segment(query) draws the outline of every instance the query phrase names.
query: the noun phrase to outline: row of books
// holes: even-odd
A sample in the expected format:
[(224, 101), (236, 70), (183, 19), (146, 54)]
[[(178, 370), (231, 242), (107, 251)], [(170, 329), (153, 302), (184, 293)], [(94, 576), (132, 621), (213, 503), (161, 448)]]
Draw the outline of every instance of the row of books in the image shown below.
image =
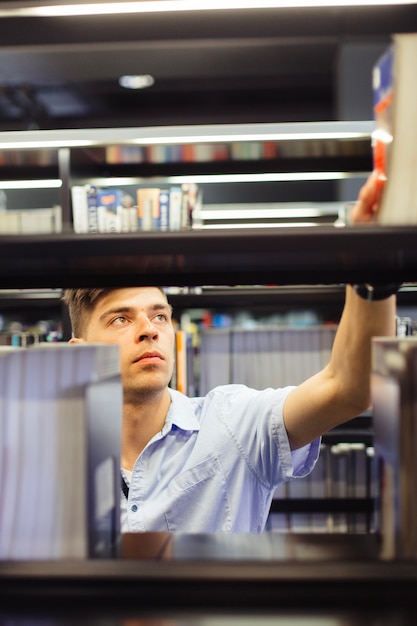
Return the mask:
[(204, 395), (215, 386), (231, 383), (240, 383), (259, 389), (299, 384), (320, 370), (328, 363), (337, 327), (337, 324), (300, 328), (278, 327), (262, 327), (251, 329), (228, 328), (220, 329), (202, 329), (200, 335), (199, 358), (198, 365), (199, 394)]
[(203, 143), (176, 145), (162, 145), (142, 146), (116, 145), (106, 147), (105, 158), (107, 164), (138, 163), (176, 163), (199, 162), (228, 161), (263, 160), (282, 158), (328, 157), (341, 155), (348, 156), (363, 154), (364, 148), (359, 141), (348, 141), (342, 142), (334, 140), (301, 140), (297, 141), (256, 141), (221, 143)]
[(0, 211), (0, 234), (43, 234), (58, 233), (62, 232), (62, 211), (61, 206), (56, 205), (50, 208), (8, 210)]
[[(182, 330), (177, 330), (177, 373), (171, 384), (188, 395), (204, 395), (216, 386), (233, 383), (244, 384), (257, 389), (282, 387), (299, 384), (325, 367), (329, 361), (337, 327), (336, 323), (314, 324), (303, 327), (279, 325), (237, 326), (236, 324), (217, 327), (183, 323), (183, 315), (181, 326)], [(397, 337), (404, 337), (412, 335), (413, 323), (410, 318), (397, 317)]]
[(73, 224), (75, 233), (89, 233), (153, 231), (176, 231), (199, 227), (201, 223), (202, 191), (195, 183), (183, 183), (182, 185), (163, 187), (146, 186), (137, 188), (134, 197), (120, 188), (102, 188), (92, 185), (74, 185), (71, 189)]
[[(343, 442), (335, 444), (323, 443), (317, 463), (310, 475), (300, 480), (294, 480), (280, 485), (275, 491), (267, 526), (268, 530), (280, 532), (319, 533), (367, 533), (375, 530), (375, 517), (371, 506), (377, 493), (377, 483), (375, 467), (374, 448), (363, 443), (348, 443)], [(347, 499), (363, 504), (367, 502), (370, 506), (356, 509), (341, 511), (334, 503)], [(321, 510), (325, 503), (327, 511)]]
[(0, 348), (0, 560), (110, 557), (117, 550), (120, 533), (120, 496), (119, 487), (122, 408), (122, 390), (119, 368), (119, 354), (117, 346), (98, 344), (44, 344), (24, 348)]
[(39, 148), (35, 150), (27, 149), (0, 150), (0, 166), (58, 166), (58, 153), (56, 149)]
[(190, 397), (194, 397), (198, 395), (198, 361), (199, 357), (198, 354), (199, 350), (198, 339), (195, 332), (191, 332), (187, 330), (178, 329), (176, 332), (175, 353), (175, 366), (172, 378), (170, 382), (171, 387)]
[(38, 344), (44, 342), (59, 342), (63, 340), (63, 336), (61, 328), (57, 325), (53, 328), (38, 328), (34, 327), (29, 330), (21, 330), (13, 332), (4, 331), (0, 331), (0, 346), (26, 347), (34, 344)]

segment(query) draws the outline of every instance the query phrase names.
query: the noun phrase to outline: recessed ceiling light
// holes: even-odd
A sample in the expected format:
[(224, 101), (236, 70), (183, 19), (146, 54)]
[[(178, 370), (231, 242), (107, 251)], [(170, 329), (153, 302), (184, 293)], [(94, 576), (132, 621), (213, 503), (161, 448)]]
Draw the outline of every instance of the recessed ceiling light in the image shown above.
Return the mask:
[(119, 78), (119, 85), (124, 88), (131, 89), (143, 89), (152, 86), (155, 82), (154, 77), (148, 74), (144, 74), (142, 75), (124, 75)]

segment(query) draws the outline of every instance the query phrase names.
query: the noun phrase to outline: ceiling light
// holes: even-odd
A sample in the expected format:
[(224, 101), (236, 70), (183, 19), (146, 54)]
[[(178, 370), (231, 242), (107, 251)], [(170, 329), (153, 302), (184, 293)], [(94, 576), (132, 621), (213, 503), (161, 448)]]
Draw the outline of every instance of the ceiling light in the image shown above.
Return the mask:
[(44, 5), (14, 2), (10, 3), (10, 8), (4, 8), (0, 10), (0, 17), (13, 17), (36, 16), (44, 17), (53, 16), (69, 16), (125, 14), (190, 11), (226, 10), (292, 8), (358, 6), (405, 5), (416, 4), (416, 0), (201, 0), (197, 3), (193, 0), (144, 0), (140, 1), (86, 2), (74, 2), (67, 4), (58, 2)]
[(146, 74), (140, 75), (124, 75), (119, 78), (119, 85), (124, 88), (133, 90), (142, 89), (152, 86), (156, 82), (152, 75)]

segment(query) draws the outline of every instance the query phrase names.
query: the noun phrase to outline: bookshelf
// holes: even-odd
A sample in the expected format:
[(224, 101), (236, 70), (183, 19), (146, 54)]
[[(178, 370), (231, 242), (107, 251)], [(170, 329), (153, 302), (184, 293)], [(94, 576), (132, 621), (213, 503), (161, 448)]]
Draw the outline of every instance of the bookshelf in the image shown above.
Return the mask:
[[(415, 563), (385, 563), (378, 560), (374, 537), (339, 537), (335, 540), (287, 539), (288, 545), (277, 537), (266, 549), (258, 537), (228, 539), (228, 550), (213, 538), (183, 538), (182, 547), (174, 542), (174, 557), (166, 560), (159, 551), (145, 562), (126, 558), (99, 562), (0, 563), (0, 612), (15, 611), (17, 604), (25, 597), (25, 609), (20, 615), (55, 616), (59, 619), (67, 609), (78, 618), (87, 611), (98, 617), (103, 609), (107, 616), (138, 615), (141, 609), (155, 609), (160, 603), (160, 587), (164, 584), (165, 610), (199, 610), (244, 608), (275, 611), (297, 607), (302, 600), (304, 610), (348, 611), (353, 605), (373, 610), (375, 616), (382, 607), (394, 610), (396, 602), (402, 602), (403, 612), (415, 610), (415, 586), (417, 571)], [(231, 290), (225, 297), (233, 300), (239, 291), (233, 285), (244, 285), (248, 288), (259, 283), (287, 286), (285, 297), (290, 297), (290, 286), (310, 287), (309, 298), (315, 287), (366, 280), (417, 281), (416, 229), (412, 228), (347, 227), (338, 229), (328, 224), (314, 227), (243, 229), (170, 233), (153, 232), (144, 234), (75, 235), (67, 230), (60, 235), (0, 235), (0, 289), (56, 289), (73, 286), (106, 286), (144, 284), (163, 284), (169, 286), (228, 285)], [(69, 181), (67, 177), (63, 192), (63, 208), (69, 212)], [(315, 561), (293, 558), (308, 547)], [(270, 294), (265, 288), (260, 296), (266, 300)], [(71, 167), (67, 151), (64, 166)], [(196, 599), (190, 608), (190, 596)], [(47, 612), (43, 603), (48, 599)]]
[[(334, 173), (362, 181), (372, 167), (371, 143), (372, 121), (193, 125), (123, 128), (104, 128), (0, 132), (0, 154), (3, 158), (1, 187), (9, 184), (11, 194), (18, 194), (16, 202), (23, 203), (21, 183), (26, 179), (28, 198), (35, 198), (35, 186), (47, 185), (51, 178), (59, 186), (49, 190), (53, 194), (51, 204), (60, 202), (63, 215), (63, 232), (55, 235), (0, 236), (0, 288), (61, 288), (67, 286), (127, 284), (133, 279), (149, 284), (182, 285), (333, 284), (363, 280), (389, 280), (414, 280), (415, 257), (412, 231), (406, 229), (374, 230), (370, 228), (334, 228), (333, 223), (342, 200), (336, 202), (338, 181), (332, 177)], [(71, 215), (71, 186), (81, 183), (136, 186), (181, 178), (205, 176), (208, 199), (213, 198), (213, 188), (228, 196), (228, 204), (219, 207), (218, 216), (227, 205), (236, 207), (236, 218), (227, 224), (218, 219), (220, 228), (204, 228), (191, 232), (73, 235)], [(284, 220), (286, 229), (279, 229), (270, 218), (261, 218), (261, 228), (251, 228), (254, 219), (239, 219), (239, 207), (251, 211), (253, 195), (262, 196), (279, 211), (282, 202), (271, 202), (271, 196), (281, 198), (306, 185), (310, 195), (314, 184), (320, 189), (314, 228), (292, 227)], [(212, 182), (225, 175), (242, 175), (245, 183)], [(273, 155), (266, 158), (260, 146), (274, 145)], [(295, 181), (281, 182), (281, 174), (296, 175)], [(296, 179), (312, 175), (324, 178), (314, 182)], [(143, 152), (140, 162), (136, 162), (131, 150)], [(221, 158), (213, 156), (220, 145), (225, 153)], [(178, 148), (188, 148), (187, 156), (178, 156)], [(261, 173), (263, 182), (249, 177)], [(387, 250), (382, 259), (377, 251), (381, 249)], [(196, 152), (193, 158), (188, 157), (190, 148)], [(229, 196), (232, 188), (237, 188), (236, 195)], [(215, 209), (218, 204), (209, 202), (208, 206)], [(299, 195), (295, 204), (304, 202)]]
[[(261, 223), (270, 224), (288, 203), (296, 202), (293, 208), (314, 204), (316, 223), (335, 221), (340, 203), (338, 196), (339, 181), (348, 179), (363, 180), (373, 165), (370, 140), (373, 121), (337, 122), (324, 122), (189, 125), (148, 127), (72, 129), (37, 131), (0, 132), (0, 156), (2, 163), (2, 187), (6, 190), (9, 208), (37, 208), (49, 192), (52, 204), (59, 202), (62, 208), (64, 232), (72, 232), (70, 190), (73, 185), (87, 183), (107, 187), (116, 185), (133, 192), (141, 185), (197, 181), (203, 187), (203, 206), (214, 210), (224, 202), (235, 209), (237, 223), (241, 207), (250, 209), (260, 203), (277, 209), (275, 218), (261, 218)], [(213, 222), (225, 223), (219, 210)], [(292, 216), (283, 221), (295, 220), (297, 211), (292, 210)], [(22, 181), (26, 182), (27, 196), (23, 196)]]

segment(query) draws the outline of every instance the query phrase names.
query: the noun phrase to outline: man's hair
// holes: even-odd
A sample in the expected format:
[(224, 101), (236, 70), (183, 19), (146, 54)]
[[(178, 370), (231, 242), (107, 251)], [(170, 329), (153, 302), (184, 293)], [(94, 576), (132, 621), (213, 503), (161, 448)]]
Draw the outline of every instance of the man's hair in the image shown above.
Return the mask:
[(80, 338), (84, 336), (91, 315), (97, 303), (101, 298), (112, 290), (107, 288), (81, 288), (77, 289), (66, 289), (63, 294), (62, 299), (68, 308), (72, 329), (73, 336)]
[[(85, 336), (90, 317), (97, 303), (106, 295), (118, 288), (80, 288), (78, 289), (66, 289), (63, 294), (62, 299), (68, 308), (72, 329), (73, 337), (82, 338)], [(160, 287), (157, 287), (164, 295), (166, 297), (164, 290)]]

